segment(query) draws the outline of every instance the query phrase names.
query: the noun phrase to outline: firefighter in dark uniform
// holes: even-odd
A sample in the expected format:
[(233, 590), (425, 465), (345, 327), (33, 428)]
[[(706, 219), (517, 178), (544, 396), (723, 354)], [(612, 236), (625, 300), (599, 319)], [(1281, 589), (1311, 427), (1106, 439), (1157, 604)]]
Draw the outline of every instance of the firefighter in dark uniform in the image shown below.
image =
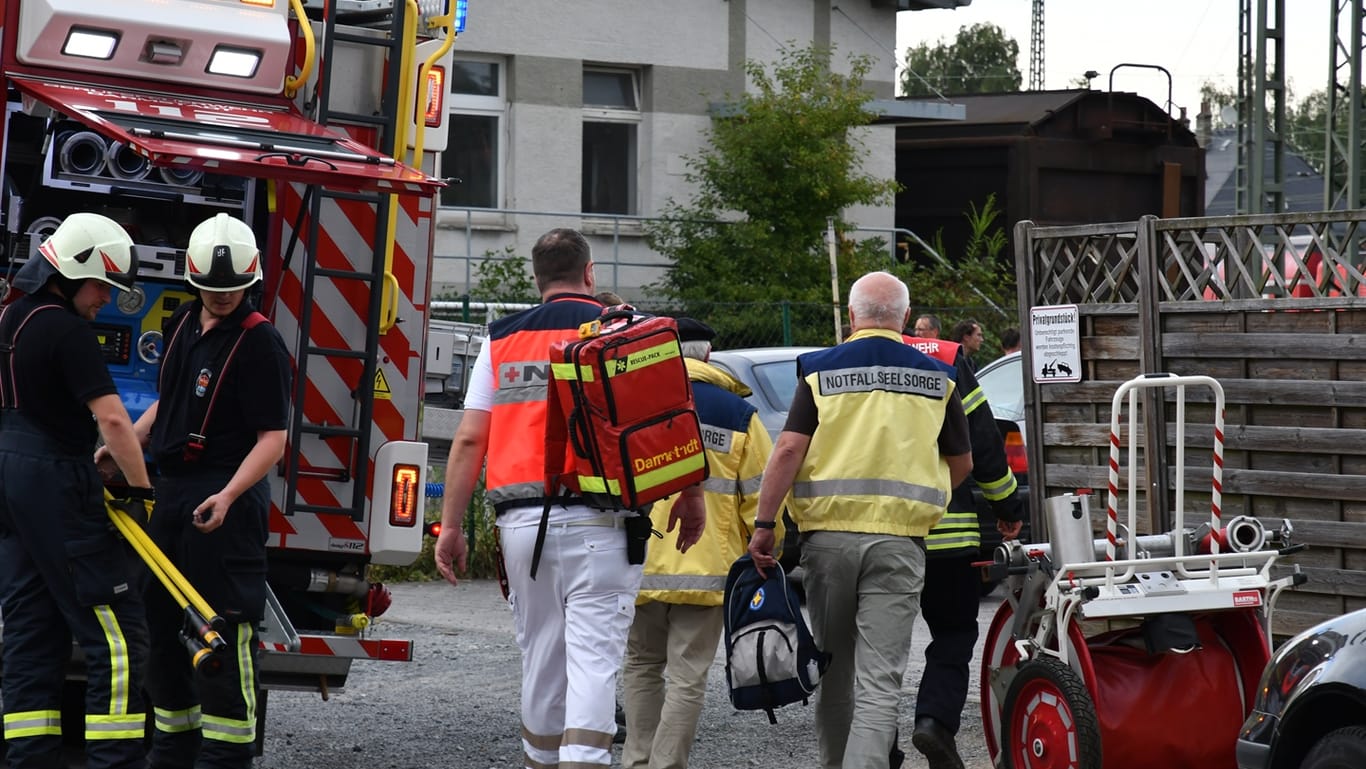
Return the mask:
[(159, 400), (137, 421), (136, 430), (145, 439), (159, 470), (158, 491), (161, 504), (150, 528), (151, 535), (226, 622), (227, 653), (219, 655), (220, 671), (192, 668), (179, 635), (185, 618), (157, 584), (147, 585), (148, 622), (155, 659), (179, 660), (181, 664), (159, 664), (148, 677), (147, 688), (156, 727), (148, 763), (152, 769), (203, 767), (246, 769), (251, 765), (256, 737), (257, 647), (256, 623), (263, 619), (266, 597), (266, 546), (270, 493), (267, 475), (284, 454), (291, 378), (290, 360), (279, 332), (246, 302), (246, 290), (263, 277), (253, 230), (242, 221), (221, 212), (193, 230), (186, 252), (186, 280), (198, 293), (198, 299), (183, 306), (168, 320), (159, 381)]
[[(149, 479), (132, 423), (118, 395), (90, 320), (111, 298), (111, 286), (132, 289), (138, 263), (129, 236), (117, 223), (98, 214), (72, 213), (15, 276), (14, 287), (26, 293), (0, 312), (0, 611), (4, 619), (3, 674), (4, 731), (10, 769), (60, 767), (62, 691), (73, 637), (84, 653), (87, 675), (85, 730), (86, 767), (127, 769), (143, 766), (144, 708), (139, 686), (148, 653), (142, 603), (134, 586), (135, 558), (116, 537), (106, 512), (100, 477), (91, 456), (98, 434), (131, 486), (150, 501)], [(150, 502), (137, 501), (139, 518), (150, 512)]]
[(1022, 525), (1022, 506), (1015, 477), (1007, 462), (1003, 440), (971, 364), (960, 344), (936, 339), (905, 338), (908, 343), (927, 354), (955, 367), (970, 430), (973, 461), (972, 480), (954, 488), (946, 514), (926, 538), (927, 553), (925, 587), (920, 596), (922, 615), (933, 637), (925, 652), (926, 664), (917, 692), (913, 745), (926, 756), (930, 769), (964, 769), (955, 742), (970, 682), (970, 664), (978, 633), (977, 618), (981, 584), (980, 572), (971, 565), (977, 559), (982, 539), (970, 483), (978, 485), (997, 519), (997, 528), (1006, 539), (1017, 537)]

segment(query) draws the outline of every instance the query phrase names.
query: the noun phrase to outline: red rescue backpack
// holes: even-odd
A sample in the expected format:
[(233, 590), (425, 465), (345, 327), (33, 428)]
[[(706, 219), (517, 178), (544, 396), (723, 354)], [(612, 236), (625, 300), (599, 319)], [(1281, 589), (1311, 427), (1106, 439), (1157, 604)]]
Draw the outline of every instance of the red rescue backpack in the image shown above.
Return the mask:
[[(565, 488), (582, 496), (589, 505), (604, 510), (636, 510), (705, 480), (708, 474), (701, 433), (675, 321), (671, 318), (640, 316), (629, 310), (611, 311), (580, 328), (578, 340), (562, 340), (550, 346), (551, 381), (549, 386), (546, 443), (546, 496), (555, 497)], [(560, 477), (566, 446), (572, 446), (577, 477)]]

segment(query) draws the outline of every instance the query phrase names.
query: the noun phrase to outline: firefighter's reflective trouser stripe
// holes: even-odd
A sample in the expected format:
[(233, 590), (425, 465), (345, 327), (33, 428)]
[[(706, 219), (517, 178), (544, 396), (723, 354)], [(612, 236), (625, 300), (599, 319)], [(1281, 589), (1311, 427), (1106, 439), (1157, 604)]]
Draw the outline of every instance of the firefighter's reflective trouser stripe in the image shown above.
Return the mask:
[(41, 710), (39, 711), (15, 712), (6, 713), (3, 718), (4, 734), (5, 738), (9, 740), (44, 735), (61, 735), (61, 719), (59, 710)]
[(256, 703), (255, 650), (258, 645), (253, 624), (243, 623), (236, 626), (236, 638), (230, 650), (235, 659), (235, 664), (226, 668), (237, 674), (226, 684), (235, 684), (237, 689), (234, 700), (244, 705), (243, 710), (236, 713), (236, 717), (204, 713), (202, 717), (204, 740), (242, 745), (254, 743), (256, 736)]
[(546, 536), (537, 579), (528, 577), (537, 531), (536, 525), (500, 528), (518, 645), (523, 655), (522, 706), (524, 766), (530, 769), (594, 767), (611, 765), (611, 741), (616, 732), (615, 707), (616, 682), (635, 605), (643, 567), (627, 563), (625, 533), (617, 527), (551, 523)]
[(180, 733), (200, 729), (202, 721), (200, 707), (196, 705), (189, 708), (177, 710), (171, 710), (160, 708), (154, 708), (154, 715), (155, 729), (160, 732), (171, 733)]
[(3, 727), (10, 769), (47, 769), (60, 765), (62, 692), (73, 638), (83, 651), (87, 671), (85, 724), (68, 724), (68, 729), (83, 729), (86, 745), (86, 766), (92, 769), (130, 769), (143, 766), (144, 711), (138, 686), (147, 656), (147, 641), (140, 600), (130, 582), (134, 558), (114, 535), (104, 507), (99, 479), (88, 454), (70, 455), (12, 411), (0, 416), (0, 610), (6, 624), (0, 678), (4, 706)]
[(231, 508), (223, 526), (206, 535), (193, 528), (189, 518), (195, 506), (225, 486), (230, 474), (207, 471), (184, 477), (162, 478), (158, 485), (158, 506), (149, 529), (155, 541), (192, 581), (214, 609), (229, 619), (222, 635), (228, 647), (215, 656), (222, 667), (213, 676), (194, 669), (180, 637), (185, 615), (157, 581), (144, 585), (153, 654), (157, 660), (174, 660), (177, 664), (159, 664), (149, 672), (146, 689), (156, 717), (149, 762), (154, 769), (187, 769), (193, 766), (209, 766), (218, 769), (248, 769), (252, 762), (256, 736), (258, 673), (256, 666), (257, 638), (254, 623), (264, 610), (265, 552), (265, 512), (268, 508), (268, 482), (263, 480), (241, 495)]
[[(228, 624), (223, 635), (229, 646), (219, 655), (223, 668), (212, 677), (193, 673), (183, 645), (173, 651), (163, 638), (153, 637), (153, 650), (165, 645), (167, 654), (183, 668), (184, 676), (158, 675), (149, 680), (149, 697), (158, 705), (154, 708), (155, 726), (149, 763), (156, 769), (186, 768), (199, 765), (219, 767), (250, 767), (254, 751), (257, 711), (257, 673), (255, 660), (258, 641), (253, 623)], [(194, 693), (199, 694), (199, 704), (195, 704)]]

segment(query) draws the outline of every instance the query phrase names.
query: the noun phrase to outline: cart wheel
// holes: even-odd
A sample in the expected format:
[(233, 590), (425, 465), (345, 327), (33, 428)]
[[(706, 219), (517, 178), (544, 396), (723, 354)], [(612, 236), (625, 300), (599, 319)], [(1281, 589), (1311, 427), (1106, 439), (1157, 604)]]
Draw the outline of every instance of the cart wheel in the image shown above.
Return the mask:
[[(990, 682), (995, 671), (1021, 664), (1022, 658), (1017, 648), (1011, 641), (1011, 630), (1015, 617), (1015, 609), (1009, 599), (1002, 602), (986, 633), (979, 681), (980, 703), (986, 743), (993, 766), (997, 765), (1004, 739), (1002, 718), (1004, 694), (998, 697)], [(1085, 679), (1094, 680), (1094, 673), (1090, 671), (1089, 652), (1079, 624), (1071, 621), (1068, 626), (1065, 640), (1068, 656), (1077, 672)], [(1032, 619), (1028, 629), (1029, 634), (1037, 627), (1037, 619)], [(1056, 649), (1056, 640), (1052, 643)]]
[(1007, 693), (1004, 706), (1003, 766), (1007, 769), (1101, 769), (1101, 743), (1098, 719), (1090, 693), (1080, 677), (1068, 666), (1053, 657), (1041, 657), (1021, 664), (1017, 674)]
[(1010, 632), (1015, 614), (1014, 609), (1009, 601), (1003, 601), (996, 612), (985, 636), (985, 645), (981, 669), (980, 686), (980, 705), (988, 750), (994, 766), (999, 753), (1003, 729), (1000, 722), (1001, 706), (991, 686), (992, 672), (1003, 667), (1017, 665), (1022, 658), (1011, 641)]

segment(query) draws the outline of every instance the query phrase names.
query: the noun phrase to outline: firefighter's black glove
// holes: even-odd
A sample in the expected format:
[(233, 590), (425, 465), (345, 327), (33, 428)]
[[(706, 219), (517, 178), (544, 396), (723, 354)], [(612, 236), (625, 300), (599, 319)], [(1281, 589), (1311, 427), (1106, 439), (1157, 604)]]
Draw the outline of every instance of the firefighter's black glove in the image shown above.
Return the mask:
[(1000, 500), (991, 501), (990, 505), (993, 515), (999, 520), (1014, 523), (1022, 520), (1023, 514), (1023, 500), (1020, 494), (1013, 493), (1009, 496)]
[(155, 490), (150, 487), (137, 487), (127, 486), (109, 489), (114, 498), (107, 501), (107, 505), (124, 513), (133, 519), (141, 526), (146, 526), (152, 515), (155, 503)]
[(1012, 493), (1008, 498), (991, 502), (992, 511), (996, 518), (996, 528), (1004, 540), (1017, 539), (1021, 536), (1023, 527), (1023, 498), (1017, 493)]

